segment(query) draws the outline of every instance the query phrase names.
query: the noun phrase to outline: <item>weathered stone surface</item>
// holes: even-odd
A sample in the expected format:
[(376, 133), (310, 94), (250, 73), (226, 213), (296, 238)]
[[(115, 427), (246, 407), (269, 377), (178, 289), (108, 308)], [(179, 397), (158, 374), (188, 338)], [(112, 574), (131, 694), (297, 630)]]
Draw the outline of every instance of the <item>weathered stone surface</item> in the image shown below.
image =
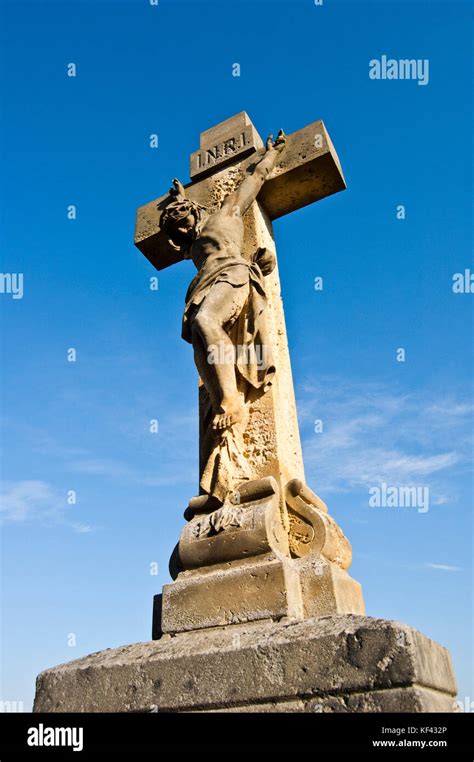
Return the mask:
[(364, 614), (365, 610), (361, 586), (343, 570), (321, 557), (287, 558), (268, 553), (263, 555), (228, 563), (216, 564), (193, 571), (181, 572), (174, 582), (163, 587), (162, 608), (156, 615), (161, 617), (161, 623), (154, 617), (153, 631), (173, 634), (192, 630), (267, 619), (276, 620), (283, 617), (300, 619), (333, 614)]
[(345, 189), (346, 185), (338, 157), (328, 133), (322, 120), (318, 120), (287, 136), (287, 145), (284, 153), (259, 194), (258, 200), (264, 207), (272, 220)]
[(361, 585), (342, 569), (322, 557), (312, 556), (307, 556), (293, 561), (300, 586), (303, 605), (303, 617), (323, 616), (334, 613), (342, 613), (365, 614), (365, 609)]
[[(255, 478), (260, 478), (269, 474), (274, 475), (283, 497), (287, 482), (294, 478), (305, 481), (304, 468), (297, 416), (292, 373), (278, 268), (278, 263), (265, 280), (267, 296), (267, 308), (262, 316), (268, 344), (271, 348), (274, 363), (277, 370), (271, 387), (264, 395), (255, 398), (250, 404), (248, 420), (243, 435), (248, 462)], [(244, 241), (244, 257), (249, 258), (258, 247), (262, 247), (276, 255), (272, 224), (262, 205), (256, 202), (247, 213)]]
[[(247, 113), (243, 111), (205, 130), (200, 133), (200, 149), (206, 149), (211, 148), (215, 145), (223, 142), (233, 135), (236, 135), (247, 127), (253, 125)], [(261, 141), (259, 148), (264, 144)]]
[(352, 547), (340, 528), (329, 514), (326, 504), (300, 480), (294, 479), (286, 484), (286, 501), (289, 514), (290, 530), (290, 541), (293, 545), (291, 549), (293, 555), (299, 557), (307, 555), (321, 555), (344, 570), (348, 569), (352, 561)]
[[(163, 587), (162, 608), (154, 608), (153, 632), (175, 633), (231, 624), (286, 617), (298, 619), (333, 614), (365, 614), (361, 586), (345, 572), (351, 558), (350, 544), (328, 513), (325, 504), (299, 480), (294, 486), (291, 507), (293, 519), (285, 529), (286, 510), (282, 517), (280, 494), (276, 479), (270, 476), (243, 484), (236, 494), (239, 500), (207, 513), (198, 513), (200, 498), (194, 501), (196, 513), (182, 531), (179, 543), (173, 554), (174, 582)], [(303, 526), (311, 528), (312, 536), (307, 545), (300, 539)], [(295, 528), (294, 521), (302, 518), (306, 523)], [(282, 494), (290, 496), (292, 482)], [(286, 532), (293, 540), (291, 553)]]
[[(448, 713), (455, 711), (453, 697), (448, 694), (425, 688), (413, 687), (407, 687), (364, 693), (343, 694), (336, 696), (322, 696), (318, 699), (281, 701), (270, 703), (253, 704), (245, 707), (245, 712), (250, 713), (390, 713), (417, 713), (421, 712)], [(209, 712), (232, 713), (242, 712), (242, 707), (227, 707), (223, 709), (206, 710)]]
[[(275, 550), (282, 555), (289, 556), (288, 539), (281, 513), (278, 485), (273, 477), (245, 483), (236, 495), (238, 502), (230, 503), (208, 513), (196, 513), (182, 531), (179, 543), (179, 562), (181, 569), (188, 570), (226, 562), (260, 556)], [(249, 499), (254, 495), (244, 495), (253, 485), (255, 489), (255, 499)]]
[(214, 171), (218, 167), (222, 167), (238, 159), (242, 159), (249, 154), (264, 146), (262, 141), (246, 112), (242, 112), (209, 129), (202, 132), (200, 136), (200, 149), (192, 154), (190, 158), (190, 178), (202, 177)]
[(163, 632), (176, 633), (184, 631), (263, 619), (276, 619), (291, 615), (301, 615), (301, 595), (296, 574), (280, 559), (270, 556), (242, 562), (237, 566), (220, 565), (201, 570), (199, 574), (185, 573), (181, 574), (176, 581), (163, 587), (163, 599), (162, 626)]
[(456, 688), (449, 652), (420, 633), (400, 623), (360, 616), (347, 615), (309, 619), (299, 622), (262, 623), (258, 625), (237, 625), (190, 633), (103, 651), (43, 672), (38, 676), (35, 712), (71, 712), (153, 711), (238, 711), (359, 712), (453, 711)]

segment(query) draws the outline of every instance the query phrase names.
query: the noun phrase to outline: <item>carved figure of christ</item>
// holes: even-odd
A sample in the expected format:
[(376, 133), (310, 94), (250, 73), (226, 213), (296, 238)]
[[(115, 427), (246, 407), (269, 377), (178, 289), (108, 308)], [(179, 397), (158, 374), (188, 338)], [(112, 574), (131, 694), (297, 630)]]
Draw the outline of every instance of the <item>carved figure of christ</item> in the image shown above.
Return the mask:
[[(265, 292), (263, 280), (275, 267), (275, 257), (264, 249), (256, 250), (254, 261), (250, 262), (242, 256), (244, 233), (243, 216), (256, 199), (285, 145), (285, 135), (281, 129), (275, 142), (269, 136), (264, 155), (247, 169), (245, 177), (237, 188), (226, 196), (220, 208), (210, 214), (203, 208), (186, 198), (183, 186), (176, 179), (170, 193), (174, 198), (163, 214), (161, 225), (171, 240), (184, 251), (184, 257), (192, 259), (198, 271), (188, 290), (183, 321), (183, 337), (193, 345), (195, 363), (213, 406), (212, 427), (216, 430), (224, 430), (238, 423), (243, 413), (243, 402), (237, 384), (238, 363), (236, 362), (239, 349), (229, 334), (244, 311), (250, 328), (247, 332), (247, 341), (254, 339), (260, 323), (259, 318), (265, 306)], [(254, 384), (265, 392), (274, 369), (270, 362)], [(270, 357), (269, 348), (261, 345), (249, 362), (254, 362), (259, 354), (260, 365), (264, 356)]]

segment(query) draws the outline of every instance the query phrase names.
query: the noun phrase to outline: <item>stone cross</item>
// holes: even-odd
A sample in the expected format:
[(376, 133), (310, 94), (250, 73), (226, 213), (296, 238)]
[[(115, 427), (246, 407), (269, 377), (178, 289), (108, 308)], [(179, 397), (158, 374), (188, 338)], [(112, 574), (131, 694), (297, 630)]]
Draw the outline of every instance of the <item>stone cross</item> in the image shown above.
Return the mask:
[[(305, 483), (275, 256), (271, 220), (344, 188), (339, 162), (321, 121), (292, 134), (267, 141), (265, 148), (245, 112), (201, 134), (201, 146), (191, 157), (191, 184), (186, 188), (176, 180), (170, 193), (138, 209), (135, 243), (158, 270), (189, 256), (198, 269), (188, 291), (183, 319), (183, 338), (192, 343), (200, 379), (201, 494), (191, 500), (184, 514), (187, 521), (171, 559), (172, 580), (154, 600), (152, 640), (96, 653), (43, 672), (37, 677), (35, 712), (344, 712), (455, 712), (456, 684), (448, 651), (402, 623), (366, 617), (360, 584), (349, 576), (351, 546), (321, 500)], [(235, 360), (234, 347), (271, 347), (272, 361), (256, 372)], [(231, 352), (230, 368), (212, 369), (208, 352), (213, 335)], [(238, 453), (249, 466), (244, 476)]]
[[(200, 380), (200, 495), (192, 499), (184, 516), (189, 520), (169, 566), (176, 580), (155, 600), (154, 632), (172, 632), (252, 619), (345, 611), (360, 613), (363, 608), (360, 586), (345, 573), (351, 561), (350, 545), (318, 496), (306, 486), (278, 271), (276, 266), (265, 278), (266, 309), (263, 314), (266, 343), (271, 349), (275, 377), (265, 394), (247, 395), (243, 422), (226, 432), (215, 432), (211, 426), (209, 396)], [(338, 157), (322, 121), (317, 121), (287, 136), (284, 150), (276, 157), (256, 198), (243, 216), (244, 234), (241, 256), (248, 262), (254, 261), (256, 251), (276, 252), (271, 221), (346, 188)], [(184, 187), (175, 181), (179, 199), (185, 198), (213, 213), (239, 186), (265, 154), (263, 143), (245, 111), (201, 133), (199, 149), (191, 154), (190, 183)], [(179, 262), (184, 256), (161, 220), (173, 197), (168, 193), (137, 209), (135, 244), (158, 271)], [(297, 570), (290, 560), (306, 557), (307, 567)], [(258, 559), (258, 573), (250, 573), (250, 558)], [(315, 574), (313, 558), (324, 559)], [(315, 584), (319, 591), (317, 605), (311, 594)], [(209, 567), (217, 573), (222, 563), (222, 575), (209, 576)], [(237, 583), (235, 575), (244, 575), (245, 584)]]
[[(263, 186), (257, 200), (245, 216), (244, 256), (250, 257), (258, 246), (276, 251), (271, 221), (309, 204), (344, 189), (345, 183), (337, 155), (322, 121), (317, 121), (287, 136), (287, 145), (279, 161)], [(304, 475), (284, 317), (281, 299), (278, 267), (265, 280), (268, 303), (267, 318), (267, 332), (276, 369), (275, 382), (268, 393), (253, 403), (244, 437), (246, 454), (253, 478), (272, 475), (281, 484), (292, 478), (304, 479)], [(200, 148), (190, 156), (191, 183), (185, 188), (187, 197), (207, 207), (216, 208), (264, 146), (247, 113), (243, 112), (201, 133)], [(138, 209), (135, 244), (156, 269), (160, 270), (178, 262), (182, 257), (160, 228), (160, 216), (169, 199), (168, 193)], [(206, 461), (204, 418), (201, 404), (201, 471)]]

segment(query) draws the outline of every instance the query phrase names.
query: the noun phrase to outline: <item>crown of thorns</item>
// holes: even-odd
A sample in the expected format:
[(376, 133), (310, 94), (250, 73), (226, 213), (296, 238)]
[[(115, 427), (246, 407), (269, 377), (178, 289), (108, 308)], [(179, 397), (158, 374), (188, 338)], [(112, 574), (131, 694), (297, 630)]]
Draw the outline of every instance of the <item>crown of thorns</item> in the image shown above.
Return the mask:
[(165, 229), (174, 226), (179, 222), (191, 214), (194, 218), (196, 224), (200, 222), (205, 208), (194, 202), (189, 199), (180, 199), (171, 202), (164, 210), (161, 217), (161, 227)]

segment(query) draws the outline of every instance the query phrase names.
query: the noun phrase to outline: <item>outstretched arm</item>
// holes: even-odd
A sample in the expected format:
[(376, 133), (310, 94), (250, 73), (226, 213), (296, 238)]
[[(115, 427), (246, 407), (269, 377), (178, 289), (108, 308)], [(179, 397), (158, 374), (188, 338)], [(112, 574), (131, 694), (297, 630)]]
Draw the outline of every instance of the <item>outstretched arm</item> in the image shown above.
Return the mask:
[(238, 188), (225, 199), (222, 208), (234, 214), (238, 214), (242, 217), (256, 198), (267, 177), (275, 165), (278, 157), (284, 148), (286, 143), (286, 137), (282, 130), (280, 130), (274, 144), (272, 135), (267, 139), (265, 153), (258, 163), (253, 166), (251, 171), (247, 175)]

